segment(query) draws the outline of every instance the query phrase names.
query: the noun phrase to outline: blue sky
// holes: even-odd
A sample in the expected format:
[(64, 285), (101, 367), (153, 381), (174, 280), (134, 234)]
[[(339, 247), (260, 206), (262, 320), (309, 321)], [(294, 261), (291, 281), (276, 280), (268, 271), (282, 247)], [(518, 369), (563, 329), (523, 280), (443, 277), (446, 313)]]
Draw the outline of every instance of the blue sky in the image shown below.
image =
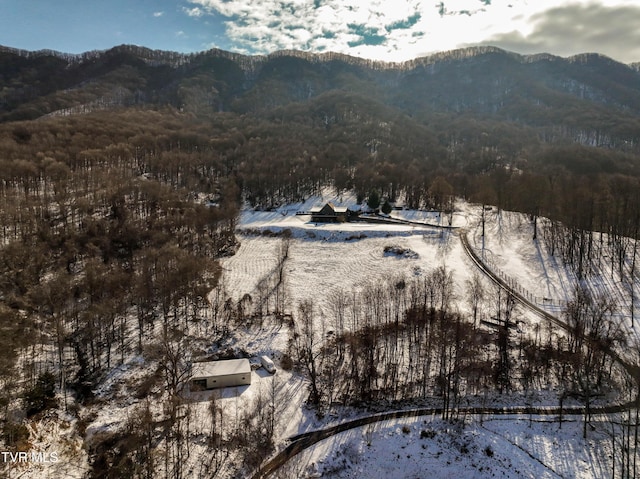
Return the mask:
[(521, 53), (547, 52), (563, 56), (586, 52), (598, 52), (624, 62), (640, 61), (640, 2), (636, 0), (572, 0), (567, 2), (552, 0), (213, 0), (0, 0), (0, 45), (30, 50), (49, 49), (72, 53), (105, 49), (122, 44), (134, 44), (156, 49), (189, 52), (218, 48), (248, 54), (263, 54), (282, 49), (293, 49), (317, 52), (335, 51), (362, 57), (392, 61), (402, 61), (436, 52), (474, 45), (489, 44)]

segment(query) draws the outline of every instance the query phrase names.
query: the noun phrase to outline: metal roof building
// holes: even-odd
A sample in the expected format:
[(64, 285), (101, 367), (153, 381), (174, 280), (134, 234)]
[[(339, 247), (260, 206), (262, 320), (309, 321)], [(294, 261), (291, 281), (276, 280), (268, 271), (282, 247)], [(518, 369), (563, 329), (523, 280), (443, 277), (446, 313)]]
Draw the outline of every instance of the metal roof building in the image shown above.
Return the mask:
[(192, 383), (195, 389), (208, 389), (241, 386), (251, 384), (251, 371), (250, 364), (248, 359), (235, 359), (231, 360), (225, 360), (195, 363), (192, 366)]

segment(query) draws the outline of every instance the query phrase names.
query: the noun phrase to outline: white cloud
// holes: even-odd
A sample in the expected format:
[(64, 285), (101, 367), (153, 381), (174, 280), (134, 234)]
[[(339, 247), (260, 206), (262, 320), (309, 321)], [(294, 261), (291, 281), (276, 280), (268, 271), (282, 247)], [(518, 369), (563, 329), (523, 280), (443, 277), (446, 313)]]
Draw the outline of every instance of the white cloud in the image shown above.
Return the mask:
[(162, 11), (157, 11), (159, 12), (155, 12), (154, 11), (153, 16), (157, 18), (160, 17), (161, 17), (166, 13)]
[(188, 8), (184, 7), (183, 10), (188, 16), (193, 17), (200, 17), (204, 15), (205, 13), (202, 9), (198, 7)]
[[(495, 39), (505, 35), (526, 37), (535, 31), (542, 15), (557, 6), (557, 0), (381, 0), (189, 0), (193, 7), (184, 9), (185, 13), (194, 17), (213, 15), (225, 17), (226, 35), (236, 50), (248, 53), (267, 53), (283, 49), (293, 49), (315, 51), (336, 51), (369, 58), (400, 61), (432, 52), (453, 49), (472, 44), (487, 43), (487, 39)], [(597, 6), (618, 7), (622, 5), (636, 5), (637, 0), (600, 0), (597, 4), (592, 0), (574, 0), (564, 5), (577, 5), (587, 9)], [(561, 46), (547, 42), (544, 46), (554, 53), (553, 49)], [(571, 42), (571, 37), (555, 39), (560, 43)]]
[(419, 0), (392, 2), (385, 0), (373, 0), (369, 2), (345, 2), (341, 0), (242, 0), (230, 2), (222, 0), (190, 0), (194, 8), (210, 14), (216, 14), (227, 18), (225, 25), (227, 36), (237, 49), (259, 53), (266, 53), (281, 49), (297, 49), (317, 51), (336, 51), (357, 54), (356, 50), (369, 52), (375, 56), (386, 55), (390, 46), (407, 36), (406, 28), (400, 28), (408, 21), (411, 29), (415, 29), (422, 17)]

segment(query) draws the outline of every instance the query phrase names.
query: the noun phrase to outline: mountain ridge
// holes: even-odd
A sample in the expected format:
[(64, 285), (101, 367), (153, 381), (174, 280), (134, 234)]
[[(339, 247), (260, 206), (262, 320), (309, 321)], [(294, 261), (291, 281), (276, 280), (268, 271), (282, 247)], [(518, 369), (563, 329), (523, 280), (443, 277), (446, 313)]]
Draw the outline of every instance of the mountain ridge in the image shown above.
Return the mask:
[(636, 151), (640, 148), (640, 72), (638, 68), (620, 63), (604, 55), (589, 53), (564, 58), (548, 54), (522, 55), (491, 46), (471, 47), (439, 53), (400, 63), (379, 62), (337, 53), (312, 54), (307, 52), (284, 50), (267, 55), (249, 56), (217, 49), (190, 54), (154, 50), (133, 45), (122, 45), (108, 50), (71, 55), (45, 50), (34, 53), (0, 46), (0, 121), (29, 120), (52, 115), (67, 115), (129, 106), (152, 107), (168, 106), (201, 115), (225, 112), (270, 117), (273, 110), (279, 108), (314, 108), (308, 101), (331, 92), (348, 97), (349, 92), (365, 95), (379, 105), (399, 111), (420, 123), (433, 123), (435, 114), (455, 118), (461, 115), (476, 122), (487, 120), (536, 129), (540, 138), (577, 142), (583, 145)]
[(189, 53), (185, 53), (169, 50), (151, 49), (147, 47), (131, 44), (123, 44), (102, 50), (91, 50), (75, 54), (50, 49), (28, 50), (0, 45), (0, 53), (11, 53), (27, 58), (34, 58), (46, 56), (52, 56), (66, 60), (70, 63), (78, 63), (103, 56), (113, 52), (122, 51), (133, 53), (149, 60), (164, 58), (167, 63), (175, 62), (179, 58), (181, 65), (204, 56), (217, 56), (229, 59), (261, 62), (284, 56), (290, 56), (320, 63), (337, 60), (351, 62), (381, 70), (386, 69), (392, 70), (397, 69), (405, 70), (421, 65), (436, 63), (440, 61), (457, 60), (492, 53), (506, 54), (523, 63), (532, 63), (538, 61), (558, 61), (578, 62), (590, 57), (597, 57), (607, 59), (611, 62), (635, 68), (640, 67), (640, 62), (625, 64), (605, 55), (595, 52), (586, 52), (564, 57), (545, 52), (541, 52), (533, 54), (521, 54), (490, 45), (471, 46), (437, 52), (400, 62), (387, 61), (368, 59), (338, 52), (325, 52), (317, 53), (291, 49), (277, 50), (268, 54), (247, 55), (216, 48)]

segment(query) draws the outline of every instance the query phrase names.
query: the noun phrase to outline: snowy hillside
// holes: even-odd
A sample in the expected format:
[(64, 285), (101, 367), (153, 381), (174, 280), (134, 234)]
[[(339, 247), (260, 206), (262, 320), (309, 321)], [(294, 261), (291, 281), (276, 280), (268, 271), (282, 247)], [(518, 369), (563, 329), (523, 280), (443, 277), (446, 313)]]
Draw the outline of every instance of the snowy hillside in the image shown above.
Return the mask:
[[(522, 214), (491, 211), (486, 213), (485, 238), (481, 238), (480, 207), (459, 202), (451, 218), (434, 212), (395, 210), (390, 217), (407, 223), (313, 223), (308, 215), (296, 215), (331, 203), (356, 208), (355, 198), (326, 195), (268, 212), (243, 210), (237, 229), (240, 246), (235, 255), (223, 258), (221, 285), (210, 294), (213, 305), (217, 296), (237, 305), (243, 326), (234, 327), (216, 344), (207, 343), (204, 335), (194, 340), (202, 354), (215, 355), (227, 350), (253, 358), (266, 354), (274, 359), (278, 371), (272, 376), (260, 368), (252, 373), (252, 385), (191, 394), (180, 410), (191, 420), (187, 427), (192, 449), (184, 464), (184, 478), (204, 477), (216, 468), (214, 477), (227, 478), (256, 469), (235, 462), (239, 456), (211, 446), (209, 435), (223, 441), (260, 417), (260, 411), (272, 412), (274, 454), (285, 448), (290, 437), (372, 414), (369, 409), (329, 403), (321, 414), (308, 406), (309, 382), (299, 370), (286, 364), (290, 359), (293, 334), (286, 321), (297, 316), (300, 305), (312, 299), (318, 320), (314, 324), (318, 340), (326, 345), (340, 327), (336, 322), (334, 295), (356, 296), (374, 285), (393, 287), (427, 277), (438, 267), (450, 272), (453, 280), (453, 310), (470, 315), (469, 286), (479, 270), (463, 249), (460, 235), (467, 234), (473, 249), (490, 267), (547, 311), (559, 315), (577, 278), (545, 249), (543, 242), (531, 240), (531, 222)], [(544, 390), (464, 396), (454, 421), (443, 421), (438, 413), (420, 418), (387, 421), (352, 429), (315, 444), (285, 463), (272, 477), (383, 478), (389, 477), (522, 478), (577, 478), (608, 477), (613, 466), (612, 417), (594, 416), (589, 438), (582, 439), (583, 426), (580, 414), (569, 416), (560, 426), (556, 416), (465, 414), (467, 406), (557, 406), (560, 391), (551, 383)], [(130, 427), (141, 414), (163, 414), (153, 402), (162, 397), (162, 386), (150, 386), (150, 402), (135, 394), (153, 374), (156, 364), (139, 356), (131, 356), (104, 381), (93, 404), (83, 413), (84, 435), (50, 427), (47, 418), (33, 424), (43, 442), (50, 441), (64, 457), (65, 470), (58, 464), (24, 464), (8, 467), (9, 477), (84, 477), (89, 458), (76, 446)], [(623, 306), (615, 316), (628, 333), (630, 325), (624, 284), (611, 280), (612, 272), (604, 267), (589, 277), (589, 287), (619, 298)], [(557, 338), (564, 333), (521, 305), (517, 310), (518, 337)], [(490, 321), (493, 307), (490, 300), (480, 306), (479, 318)], [(599, 397), (594, 404), (604, 405), (619, 398)], [(485, 291), (497, 291), (497, 287), (483, 277)], [(212, 455), (212, 463), (204, 468), (198, 459)], [(436, 397), (415, 404), (440, 405)], [(566, 406), (578, 406), (581, 402), (568, 396)], [(211, 409), (219, 412), (220, 423), (212, 422)], [(342, 328), (356, 331), (348, 319)]]
[[(576, 417), (559, 431), (558, 422), (518, 417), (485, 419), (484, 426), (478, 424), (478, 417), (468, 417), (467, 427), (459, 430), (431, 418), (406, 422), (409, 432), (402, 432), (400, 423), (380, 424), (374, 430), (360, 428), (325, 441), (290, 461), (279, 477), (349, 477), (423, 477), (426, 471), (433, 477), (606, 477), (611, 466), (611, 440), (604, 428), (585, 441), (581, 438), (581, 423)], [(286, 265), (290, 305), (311, 297), (316, 299), (322, 315), (332, 316), (323, 298), (331, 291), (355, 291), (367, 284), (391, 282), (401, 277), (419, 277), (435, 267), (444, 266), (453, 272), (457, 308), (467, 312), (469, 307), (465, 299), (467, 284), (476, 269), (462, 249), (458, 231), (418, 225), (320, 224), (309, 222), (309, 217), (295, 216), (295, 212), (321, 206), (328, 201), (353, 207), (353, 202), (334, 197), (324, 197), (271, 212), (244, 211), (239, 227), (241, 246), (237, 254), (224, 262), (229, 289), (238, 296), (255, 293), (259, 280), (276, 268), (276, 254), (282, 231), (289, 230), (293, 239)], [(542, 241), (532, 241), (532, 222), (520, 213), (487, 211), (484, 243), (481, 237), (479, 206), (460, 203), (453, 217), (453, 226), (466, 229), (474, 250), (495, 270), (541, 307), (554, 314), (561, 314), (576, 282), (575, 274), (547, 251)], [(523, 309), (519, 313), (522, 320), (521, 335), (557, 334), (539, 317)], [(605, 269), (589, 278), (590, 287), (620, 297), (626, 295), (620, 284), (610, 280), (611, 271)], [(557, 405), (557, 394), (550, 391), (530, 398), (514, 397), (493, 398), (495, 404), (531, 403)], [(437, 213), (395, 210), (391, 216), (432, 225), (441, 221)], [(383, 251), (389, 244), (416, 253), (410, 257), (389, 256)], [(261, 350), (274, 349), (276, 354), (285, 346), (285, 340), (272, 337), (268, 343), (260, 343)], [(303, 432), (321, 426), (307, 415), (296, 432)], [(622, 309), (616, 316), (624, 326), (629, 327), (629, 316)], [(419, 438), (423, 428), (439, 439)], [(323, 332), (335, 328), (334, 324), (322, 322)], [(290, 435), (296, 431), (294, 420), (286, 430)]]

